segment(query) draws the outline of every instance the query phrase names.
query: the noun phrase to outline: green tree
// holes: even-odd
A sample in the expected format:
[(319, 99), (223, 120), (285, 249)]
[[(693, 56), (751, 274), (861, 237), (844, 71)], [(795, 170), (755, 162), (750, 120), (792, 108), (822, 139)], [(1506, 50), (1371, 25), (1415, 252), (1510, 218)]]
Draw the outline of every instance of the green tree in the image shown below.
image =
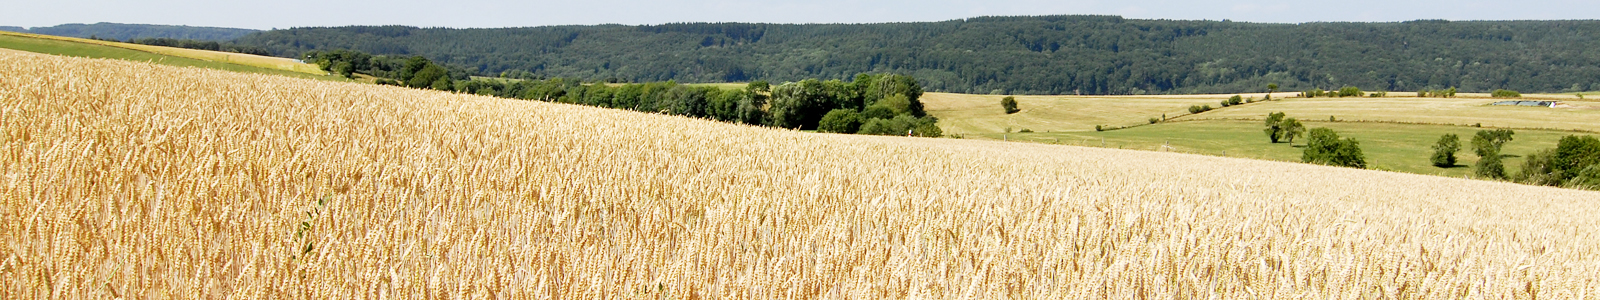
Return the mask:
[(1496, 149), (1496, 151), (1488, 153), (1488, 155), (1481, 157), (1479, 161), (1474, 165), (1476, 175), (1484, 178), (1497, 179), (1505, 179), (1506, 176), (1502, 158)]
[(860, 118), (864, 121), (872, 119), (889, 119), (894, 117), (897, 114), (891, 109), (881, 105), (875, 105), (864, 109), (860, 114)]
[(448, 85), (450, 80), (446, 70), (438, 65), (430, 64), (425, 64), (408, 79), (404, 80), (406, 86), (414, 88), (433, 88), (441, 84)]
[(1264, 132), (1268, 136), (1271, 143), (1278, 143), (1283, 136), (1282, 122), (1285, 117), (1285, 113), (1281, 112), (1275, 112), (1269, 114), (1266, 119)]
[(1491, 93), (1491, 97), (1498, 98), (1514, 98), (1521, 97), (1521, 94), (1518, 92), (1509, 90), (1501, 89), (1497, 89)]
[(1480, 157), (1484, 157), (1499, 153), (1502, 146), (1506, 143), (1513, 140), (1514, 131), (1507, 129), (1496, 129), (1494, 130), (1481, 130), (1477, 132), (1471, 142), (1475, 154)]
[(849, 109), (834, 109), (823, 116), (818, 125), (818, 131), (822, 132), (843, 133), (856, 133), (862, 124), (856, 111)]
[(1014, 97), (1010, 96), (1006, 96), (1001, 101), (1001, 105), (1004, 110), (1006, 114), (1012, 114), (1020, 111), (1018, 104)]
[(1455, 165), (1457, 161), (1455, 154), (1460, 150), (1460, 144), (1459, 137), (1455, 134), (1445, 134), (1439, 139), (1433, 147), (1434, 152), (1430, 159), (1434, 166), (1443, 167), (1450, 167)]
[(1475, 172), (1480, 177), (1495, 179), (1507, 179), (1501, 154), (1502, 146), (1513, 139), (1514, 131), (1507, 129), (1497, 129), (1495, 130), (1481, 130), (1476, 133), (1471, 143), (1474, 149), (1474, 153), (1481, 158), (1474, 166)]
[(1303, 151), (1302, 162), (1356, 168), (1365, 168), (1366, 164), (1364, 156), (1359, 146), (1359, 142), (1350, 138), (1342, 138), (1333, 130), (1325, 128), (1314, 128), (1309, 131), (1308, 138), (1308, 144)]
[(1224, 106), (1233, 105), (1238, 105), (1244, 103), (1244, 100), (1242, 96), (1238, 95), (1235, 95), (1227, 99)]
[(1306, 131), (1304, 125), (1295, 118), (1285, 118), (1280, 126), (1283, 140), (1292, 144), (1296, 138), (1304, 135)]

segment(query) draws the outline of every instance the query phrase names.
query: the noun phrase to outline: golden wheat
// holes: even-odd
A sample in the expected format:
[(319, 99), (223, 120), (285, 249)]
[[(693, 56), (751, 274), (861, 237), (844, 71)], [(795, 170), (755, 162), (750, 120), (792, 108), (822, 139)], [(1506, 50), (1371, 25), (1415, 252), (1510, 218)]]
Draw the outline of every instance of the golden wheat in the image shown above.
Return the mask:
[(649, 114), (346, 83), (333, 83), (116, 61), (0, 52), (1, 139), (0, 298), (969, 298), (1594, 298), (1600, 291), (1600, 193), (1404, 174), (1179, 154), (960, 140), (811, 134)]

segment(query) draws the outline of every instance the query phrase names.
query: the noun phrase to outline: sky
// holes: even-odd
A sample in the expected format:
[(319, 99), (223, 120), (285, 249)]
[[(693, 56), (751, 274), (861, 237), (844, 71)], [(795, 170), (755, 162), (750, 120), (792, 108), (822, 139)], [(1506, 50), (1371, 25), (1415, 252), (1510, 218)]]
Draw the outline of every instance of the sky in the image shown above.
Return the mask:
[(1600, 18), (1600, 0), (1521, 0), (1515, 1), (1451, 0), (1221, 0), (1199, 1), (1152, 0), (941, 0), (919, 1), (893, 0), (811, 0), (807, 1), (657, 0), (527, 1), (491, 0), (397, 0), (373, 1), (311, 0), (244, 1), (192, 0), (0, 0), (0, 26), (42, 27), (70, 23), (93, 23), (102, 22), (266, 29), (300, 27), (360, 25), (406, 25), (424, 27), (479, 28), (560, 25), (624, 24), (630, 25), (687, 22), (834, 23), (870, 23), (939, 21), (981, 16), (1112, 14), (1137, 19), (1229, 20), (1245, 22), (1284, 23), (1353, 21), (1358, 22), (1386, 22), (1425, 19), (1467, 20), (1543, 20)]

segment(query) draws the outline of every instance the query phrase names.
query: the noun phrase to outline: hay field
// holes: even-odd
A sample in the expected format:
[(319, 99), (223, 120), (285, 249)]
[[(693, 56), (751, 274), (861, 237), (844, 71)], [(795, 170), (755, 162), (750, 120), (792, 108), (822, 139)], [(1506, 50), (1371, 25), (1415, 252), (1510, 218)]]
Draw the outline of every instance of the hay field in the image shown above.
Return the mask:
[[(969, 135), (964, 138), (987, 139), (1125, 149), (1174, 152), (1292, 162), (1301, 162), (1306, 139), (1302, 137), (1293, 143), (1271, 143), (1262, 131), (1264, 125), (1259, 121), (1204, 120), (1171, 122), (1112, 131), (1094, 132), (1051, 132)], [(1459, 160), (1455, 167), (1443, 168), (1432, 165), (1430, 157), (1434, 151), (1432, 147), (1443, 134), (1455, 134), (1469, 143), (1472, 136), (1482, 128), (1458, 126), (1344, 122), (1330, 122), (1311, 120), (1304, 123), (1311, 128), (1323, 127), (1334, 130), (1344, 137), (1358, 139), (1370, 169), (1453, 177), (1476, 177), (1472, 166), (1480, 159), (1469, 149), (1456, 153)], [(1543, 130), (1515, 130), (1514, 140), (1502, 147), (1503, 163), (1509, 175), (1520, 172), (1528, 155), (1554, 147), (1563, 136), (1593, 134)]]
[(293, 59), (237, 53), (147, 45), (58, 36), (0, 31), (0, 35), (53, 40), (115, 47), (165, 55), (215, 62), (228, 63), (315, 75), (327, 75), (316, 65), (300, 62)]
[[(1304, 119), (1318, 119), (1325, 120), (1330, 116), (1347, 121), (1377, 121), (1468, 126), (1480, 123), (1487, 127), (1531, 128), (1569, 130), (1600, 131), (1600, 102), (1560, 99), (1569, 107), (1557, 108), (1502, 106), (1490, 106), (1486, 104), (1509, 99), (1491, 98), (1417, 98), (1413, 97), (1385, 98), (1352, 98), (1297, 98), (1228, 108), (1183, 118), (1191, 120), (1216, 119), (1241, 119), (1262, 120), (1270, 112), (1281, 112)], [(1549, 97), (1536, 97), (1543, 100)]]
[[(1188, 113), (1187, 108), (1192, 105), (1208, 105), (1219, 107), (1219, 102), (1234, 95), (1160, 95), (1138, 96), (1015, 96), (1021, 111), (1014, 114), (1005, 114), (999, 103), (1005, 95), (983, 95), (940, 93), (926, 93), (921, 99), (930, 115), (940, 118), (940, 127), (947, 134), (964, 134), (1003, 133), (1005, 128), (1010, 127), (1015, 131), (1026, 128), (1038, 132), (1053, 131), (1094, 131), (1095, 125), (1123, 126), (1145, 124), (1149, 118), (1162, 116), (1175, 117)], [(1262, 99), (1265, 93), (1240, 95)], [(1288, 96), (1293, 93), (1276, 93), (1274, 97)]]
[(966, 140), (811, 134), (648, 114), (348, 83), (326, 82), (117, 61), (0, 52), (0, 279), (0, 294), (10, 298), (490, 298), (1254, 298), (1596, 298), (1600, 293), (1600, 193), (1361, 170), (1180, 154)]

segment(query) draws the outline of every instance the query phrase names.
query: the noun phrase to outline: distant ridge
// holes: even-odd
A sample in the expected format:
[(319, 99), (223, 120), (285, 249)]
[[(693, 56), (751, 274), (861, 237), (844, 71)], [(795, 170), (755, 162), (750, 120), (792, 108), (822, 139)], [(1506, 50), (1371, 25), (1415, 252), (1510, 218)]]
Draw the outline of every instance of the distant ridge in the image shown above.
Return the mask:
[(1268, 83), (1277, 83), (1285, 92), (1353, 86), (1366, 90), (1409, 91), (1456, 88), (1466, 92), (1486, 92), (1501, 88), (1526, 92), (1573, 92), (1600, 89), (1600, 21), (1423, 21), (1367, 23), (1354, 22), (1283, 24), (1213, 21), (1128, 19), (1116, 16), (1022, 16), (1018, 17), (978, 17), (937, 22), (847, 24), (682, 23), (639, 26), (616, 25), (454, 29), (399, 26), (314, 27), (257, 32), (234, 41), (238, 44), (266, 48), (275, 55), (292, 57), (309, 50), (351, 49), (374, 54), (424, 56), (434, 61), (476, 69), (487, 75), (528, 72), (535, 76), (642, 82), (673, 80), (691, 82), (793, 81), (808, 78), (848, 79), (859, 73), (889, 72), (912, 75), (931, 91), (986, 94), (1171, 94), (1265, 92)]
[(50, 35), (84, 38), (92, 37), (106, 39), (127, 40), (133, 38), (164, 38), (215, 41), (222, 41), (233, 40), (259, 30), (233, 28), (166, 25), (128, 24), (101, 22), (93, 24), (65, 24), (48, 27), (25, 28), (10, 26), (0, 27), (0, 30)]

